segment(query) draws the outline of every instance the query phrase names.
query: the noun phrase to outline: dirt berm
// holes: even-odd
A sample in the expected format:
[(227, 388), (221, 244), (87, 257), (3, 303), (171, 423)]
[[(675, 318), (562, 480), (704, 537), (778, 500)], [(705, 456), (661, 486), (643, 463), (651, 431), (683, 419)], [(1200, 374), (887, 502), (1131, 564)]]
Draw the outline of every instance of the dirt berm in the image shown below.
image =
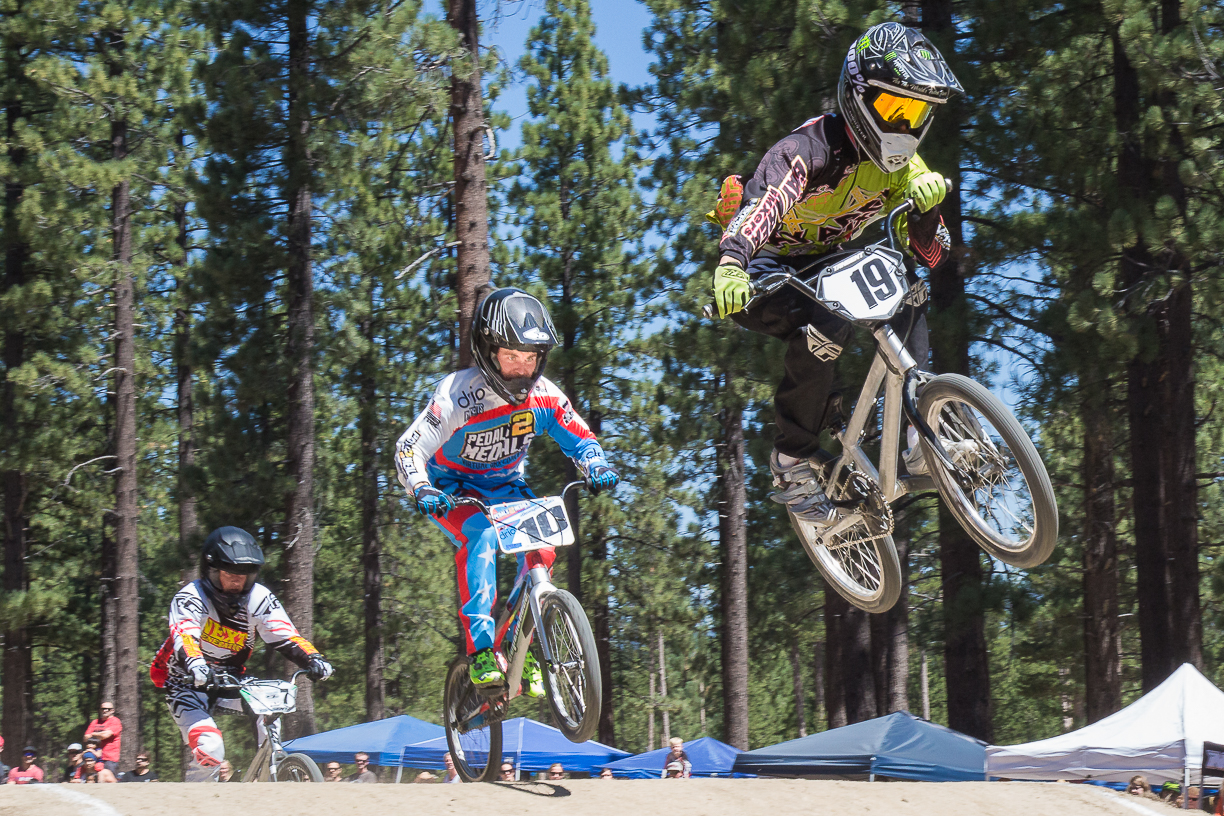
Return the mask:
[(494, 814), (498, 816), (685, 816), (689, 814), (751, 816), (871, 814), (875, 816), (1174, 816), (1170, 807), (1087, 786), (1037, 783), (884, 783), (749, 779), (743, 780), (575, 780), (555, 783), (452, 785), (252, 784), (40, 785), (0, 787), (0, 816), (206, 816), (213, 813), (240, 816), (382, 816), (418, 814)]

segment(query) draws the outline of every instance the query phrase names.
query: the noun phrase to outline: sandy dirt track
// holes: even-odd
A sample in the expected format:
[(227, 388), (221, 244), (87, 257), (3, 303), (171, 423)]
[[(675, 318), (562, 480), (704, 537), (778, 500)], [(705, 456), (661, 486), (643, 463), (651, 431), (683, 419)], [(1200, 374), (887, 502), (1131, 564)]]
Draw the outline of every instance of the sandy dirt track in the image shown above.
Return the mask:
[[(884, 816), (1171, 816), (1171, 809), (1087, 786), (1033, 783), (879, 783), (790, 780), (679, 780), (572, 780), (557, 784), (539, 783), (460, 785), (379, 785), (321, 784), (295, 786), (194, 784), (0, 786), (0, 816), (196, 816), (223, 813), (257, 816), (383, 816), (417, 814), (468, 814), (479, 808), (483, 814), (549, 816), (686, 816), (692, 814), (751, 816), (870, 814)], [(66, 789), (72, 798), (62, 797), (54, 788)]]

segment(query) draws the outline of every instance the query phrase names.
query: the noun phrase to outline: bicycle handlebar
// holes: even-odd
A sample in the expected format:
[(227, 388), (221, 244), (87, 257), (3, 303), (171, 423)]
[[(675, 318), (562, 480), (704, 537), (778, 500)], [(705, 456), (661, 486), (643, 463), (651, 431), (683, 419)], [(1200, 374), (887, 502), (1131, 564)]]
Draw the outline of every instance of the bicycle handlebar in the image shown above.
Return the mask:
[[(481, 512), (487, 516), (491, 513), (488, 503), (476, 497), (465, 496), (453, 498), (455, 506), (473, 506), (478, 508)], [(586, 486), (585, 480), (578, 480), (569, 483), (563, 488), (559, 495), (564, 498), (568, 491), (577, 486)]]
[[(887, 215), (886, 230), (890, 248), (896, 250), (894, 222), (898, 215), (912, 211), (918, 206), (914, 198), (907, 198)], [(752, 304), (760, 295), (771, 293), (794, 277), (791, 273), (775, 273), (785, 277), (776, 286), (760, 288), (750, 282), (750, 299), (745, 303), (745, 308)], [(708, 319), (714, 319), (718, 314), (717, 304), (712, 302), (704, 305), (701, 310), (702, 316)], [(944, 177), (945, 191), (951, 193), (953, 183), (950, 178)]]
[[(233, 692), (239, 690), (242, 686), (242, 679), (235, 676), (227, 672), (216, 672), (214, 682), (204, 687), (205, 691), (218, 692)], [(307, 670), (303, 669), (295, 671), (288, 682), (292, 683), (296, 683), (298, 677), (304, 674), (308, 674)]]

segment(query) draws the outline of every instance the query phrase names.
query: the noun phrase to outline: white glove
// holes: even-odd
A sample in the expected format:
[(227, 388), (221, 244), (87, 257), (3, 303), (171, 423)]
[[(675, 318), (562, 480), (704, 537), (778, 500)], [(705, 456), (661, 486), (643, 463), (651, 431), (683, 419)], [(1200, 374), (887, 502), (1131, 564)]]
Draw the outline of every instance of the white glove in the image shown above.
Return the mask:
[(198, 688), (202, 688), (214, 682), (215, 678), (213, 670), (203, 658), (194, 658), (188, 661), (187, 668), (192, 677), (194, 687)]

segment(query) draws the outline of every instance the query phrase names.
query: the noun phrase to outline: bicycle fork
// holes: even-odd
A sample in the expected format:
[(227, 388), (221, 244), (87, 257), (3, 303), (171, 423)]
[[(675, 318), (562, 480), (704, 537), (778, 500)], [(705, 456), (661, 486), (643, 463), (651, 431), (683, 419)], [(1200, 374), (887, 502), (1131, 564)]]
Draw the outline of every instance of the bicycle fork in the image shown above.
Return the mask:
[[(542, 621), (541, 605), (544, 596), (555, 589), (546, 567), (538, 566), (529, 569), (518, 591), (518, 597), (506, 622), (502, 642), (510, 640), (510, 650), (507, 656), (507, 667), (506, 674), (510, 698), (520, 694), (522, 672), (535, 629)], [(546, 663), (551, 662), (553, 657), (547, 637), (540, 636), (539, 641)]]

